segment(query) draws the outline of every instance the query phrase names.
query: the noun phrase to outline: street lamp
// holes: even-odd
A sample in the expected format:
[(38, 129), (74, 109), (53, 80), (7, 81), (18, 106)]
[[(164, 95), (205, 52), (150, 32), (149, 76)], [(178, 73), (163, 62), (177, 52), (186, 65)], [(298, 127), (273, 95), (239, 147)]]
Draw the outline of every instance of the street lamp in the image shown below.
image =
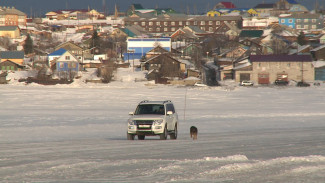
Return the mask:
[(207, 60), (208, 60), (208, 56), (209, 52), (206, 52), (207, 56)]

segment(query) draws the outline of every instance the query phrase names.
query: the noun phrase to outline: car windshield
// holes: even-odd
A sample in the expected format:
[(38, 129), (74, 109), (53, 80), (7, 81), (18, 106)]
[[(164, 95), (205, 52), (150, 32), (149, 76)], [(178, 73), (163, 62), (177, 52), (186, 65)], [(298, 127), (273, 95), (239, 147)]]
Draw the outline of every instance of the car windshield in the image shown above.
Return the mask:
[(164, 115), (165, 113), (164, 105), (158, 104), (141, 104), (143, 105), (138, 105), (138, 106), (135, 112), (135, 115), (150, 114)]

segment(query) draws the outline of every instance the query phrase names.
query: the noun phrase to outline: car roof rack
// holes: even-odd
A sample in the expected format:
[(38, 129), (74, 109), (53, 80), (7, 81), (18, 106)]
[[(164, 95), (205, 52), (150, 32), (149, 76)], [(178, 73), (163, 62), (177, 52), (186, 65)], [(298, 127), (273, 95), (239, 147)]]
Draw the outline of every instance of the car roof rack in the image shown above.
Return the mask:
[(145, 103), (150, 101), (148, 100), (144, 100), (139, 103)]

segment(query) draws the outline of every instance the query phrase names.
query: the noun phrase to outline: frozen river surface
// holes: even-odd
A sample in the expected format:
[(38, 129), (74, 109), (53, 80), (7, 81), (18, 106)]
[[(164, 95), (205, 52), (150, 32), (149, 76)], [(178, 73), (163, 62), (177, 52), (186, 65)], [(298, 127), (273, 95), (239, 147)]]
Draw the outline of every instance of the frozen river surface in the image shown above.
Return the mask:
[[(246, 88), (241, 86), (231, 90), (222, 87), (210, 88), (192, 88), (165, 86), (145, 86), (141, 84), (123, 84), (113, 83), (108, 86), (96, 85), (84, 87), (62, 86), (47, 87), (37, 86), (0, 86), (0, 172), (1, 182), (257, 182), (325, 182), (325, 87), (298, 88), (294, 87), (281, 88), (263, 87)], [(134, 110), (138, 102), (145, 99), (152, 100), (173, 100), (179, 115), (179, 135), (177, 140), (158, 141), (158, 137), (150, 137), (143, 141), (136, 140), (132, 141), (126, 140), (126, 122), (129, 112)], [(189, 136), (189, 128), (192, 124), (199, 128), (198, 141), (192, 141)]]

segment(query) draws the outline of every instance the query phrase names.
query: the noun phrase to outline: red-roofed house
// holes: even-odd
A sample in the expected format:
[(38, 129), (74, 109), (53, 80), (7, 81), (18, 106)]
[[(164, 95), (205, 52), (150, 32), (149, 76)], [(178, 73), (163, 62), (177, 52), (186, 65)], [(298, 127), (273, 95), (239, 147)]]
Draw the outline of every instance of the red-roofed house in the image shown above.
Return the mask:
[(218, 3), (217, 5), (215, 5), (214, 9), (219, 9), (223, 8), (230, 9), (236, 8), (236, 6), (231, 2), (222, 2)]

